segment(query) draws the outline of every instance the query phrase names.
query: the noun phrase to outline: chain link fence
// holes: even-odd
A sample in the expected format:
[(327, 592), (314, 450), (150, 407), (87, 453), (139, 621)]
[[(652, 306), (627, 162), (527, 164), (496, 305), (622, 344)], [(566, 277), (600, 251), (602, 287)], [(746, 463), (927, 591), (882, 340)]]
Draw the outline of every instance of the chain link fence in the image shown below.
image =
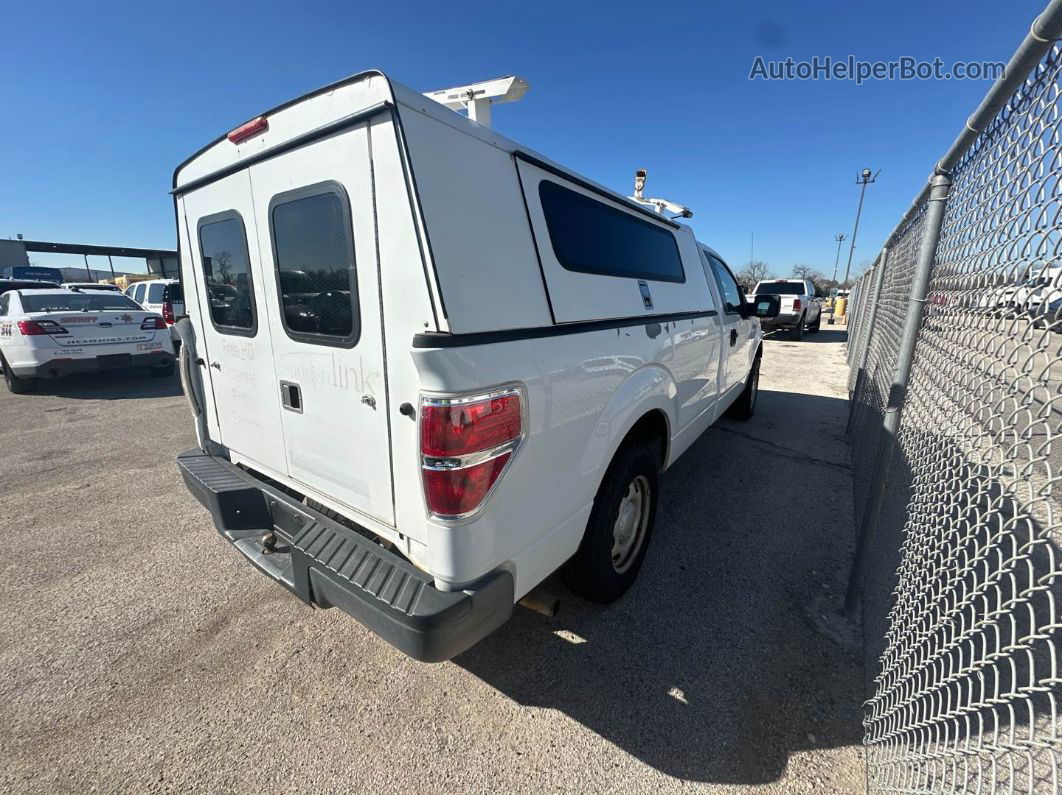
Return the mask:
[[(849, 425), (860, 548), (854, 581), (860, 589), (868, 678), (864, 724), (870, 792), (1060, 792), (1062, 750), (1059, 705), (1062, 688), (1062, 510), (1056, 485), (1062, 472), (1062, 149), (1062, 49), (1048, 41), (1062, 35), (1060, 4), (1052, 1), (1009, 66), (1021, 69), (1000, 82), (939, 166), (941, 193), (924, 191), (852, 292), (848, 353), (852, 399)], [(943, 212), (928, 212), (933, 201), (943, 201)]]

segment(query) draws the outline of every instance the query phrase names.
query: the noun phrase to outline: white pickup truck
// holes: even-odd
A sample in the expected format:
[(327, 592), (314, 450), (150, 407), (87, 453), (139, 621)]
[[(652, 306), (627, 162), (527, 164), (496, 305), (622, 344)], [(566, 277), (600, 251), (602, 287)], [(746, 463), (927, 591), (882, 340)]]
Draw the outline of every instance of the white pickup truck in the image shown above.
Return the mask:
[(755, 409), (761, 348), (759, 320), (777, 313), (777, 298), (748, 303), (719, 255), (677, 224), (374, 72), (365, 72), (273, 109), (211, 143), (176, 168), (173, 189), (188, 317), (180, 320), (182, 374), (197, 423), (198, 447), (178, 456), (186, 485), (211, 512), (217, 529), (254, 565), (310, 605), (339, 607), (414, 658), (437, 662), (461, 653), (507, 620), (514, 606), (559, 567), (571, 589), (595, 601), (613, 601), (632, 584), (646, 553), (658, 500), (658, 477), (724, 412), (746, 420)]
[(783, 328), (789, 330), (794, 339), (802, 339), (805, 330), (811, 333), (820, 331), (822, 305), (816, 294), (815, 286), (810, 280), (798, 279), (776, 279), (758, 282), (752, 296), (770, 295), (779, 297), (781, 302), (779, 312), (777, 316), (763, 323), (763, 331), (771, 331)]

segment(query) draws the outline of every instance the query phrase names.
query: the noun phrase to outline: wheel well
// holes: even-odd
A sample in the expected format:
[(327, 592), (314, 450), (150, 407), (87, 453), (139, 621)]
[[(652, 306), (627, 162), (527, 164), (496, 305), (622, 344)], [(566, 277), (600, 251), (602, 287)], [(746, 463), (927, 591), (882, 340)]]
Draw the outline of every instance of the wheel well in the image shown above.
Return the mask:
[(668, 423), (666, 415), (660, 410), (654, 409), (643, 415), (632, 427), (624, 439), (622, 447), (634, 441), (648, 442), (658, 453), (661, 468), (667, 460), (669, 440)]

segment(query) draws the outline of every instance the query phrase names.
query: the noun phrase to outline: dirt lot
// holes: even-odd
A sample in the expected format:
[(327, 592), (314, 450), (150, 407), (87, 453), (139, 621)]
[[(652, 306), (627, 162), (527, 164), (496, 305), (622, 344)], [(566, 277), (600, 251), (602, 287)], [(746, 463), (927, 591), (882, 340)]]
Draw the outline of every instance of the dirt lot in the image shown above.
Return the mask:
[(846, 410), (842, 331), (824, 328), (798, 343), (781, 338), (767, 341), (758, 415), (748, 424), (725, 421), (707, 432), (662, 480), (663, 497), (652, 547), (636, 588), (612, 607), (592, 606), (567, 593), (553, 621), (519, 607), (508, 625), (453, 662), (428, 666), (403, 657), (338, 611), (312, 611), (259, 574), (221, 540), (179, 479), (173, 457), (194, 444), (191, 419), (177, 380), (135, 375), (71, 380), (22, 398), (0, 389), (0, 523), (6, 543), (0, 585), (4, 616), (0, 631), (0, 787), (5, 791), (217, 790), (222, 791), (677, 791), (854, 792), (863, 790), (861, 663), (810, 628), (801, 606), (823, 592), (841, 593), (851, 544), (851, 484), (842, 435)]

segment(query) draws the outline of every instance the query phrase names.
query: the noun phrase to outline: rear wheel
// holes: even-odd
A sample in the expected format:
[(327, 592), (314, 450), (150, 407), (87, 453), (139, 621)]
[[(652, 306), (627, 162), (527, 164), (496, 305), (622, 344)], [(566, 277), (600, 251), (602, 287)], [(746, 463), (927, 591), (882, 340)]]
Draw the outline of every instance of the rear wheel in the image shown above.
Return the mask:
[(806, 316), (802, 315), (796, 325), (791, 330), (791, 338), (794, 340), (801, 340), (803, 336)]
[(747, 379), (745, 388), (735, 402), (727, 409), (726, 416), (738, 420), (747, 421), (753, 416), (758, 395), (758, 387), (761, 357), (757, 356)]
[(0, 356), (0, 364), (3, 368), (4, 379), (9, 391), (15, 394), (24, 394), (32, 392), (36, 390), (38, 385), (38, 379), (35, 377), (19, 377), (15, 375), (1, 353)]
[(175, 364), (172, 360), (163, 364), (154, 366), (150, 368), (150, 372), (153, 377), (165, 377), (172, 376), (175, 371)]
[(652, 447), (646, 442), (633, 442), (621, 448), (609, 467), (596, 496), (584, 537), (578, 551), (562, 569), (562, 577), (568, 588), (591, 601), (608, 604), (623, 595), (633, 583), (642, 565), (655, 520), (658, 488), (658, 458)]

